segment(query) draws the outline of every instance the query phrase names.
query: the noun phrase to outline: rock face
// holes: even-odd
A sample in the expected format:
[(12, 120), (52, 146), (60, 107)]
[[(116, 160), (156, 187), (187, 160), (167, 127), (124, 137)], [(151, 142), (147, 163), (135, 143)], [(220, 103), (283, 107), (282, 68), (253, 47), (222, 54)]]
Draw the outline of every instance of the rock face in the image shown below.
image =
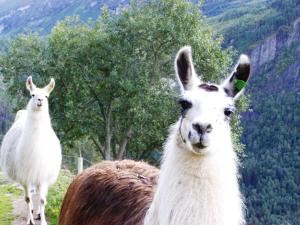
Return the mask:
[(281, 77), (285, 79), (283, 80), (282, 78), (280, 81), (280, 79), (273, 85), (276, 86), (282, 86), (282, 89), (295, 91), (296, 94), (300, 94), (300, 59), (299, 59), (289, 66), (287, 70), (283, 73)]
[(281, 52), (283, 48), (288, 47), (289, 47), (294, 43), (300, 40), (300, 17), (298, 17), (293, 23), (292, 27), (292, 31), (288, 33), (284, 30), (283, 29), (279, 29), (276, 33), (268, 37), (261, 43), (248, 51), (251, 59), (253, 72), (255, 73), (260, 67), (266, 63), (270, 62), (275, 59), (276, 56), (280, 55)]
[(292, 32), (288, 37), (287, 44), (290, 45), (294, 42), (299, 41), (300, 39), (300, 17), (299, 17), (294, 21), (293, 25), (293, 29)]
[(271, 35), (273, 36), (268, 37), (263, 43), (259, 45), (251, 51), (250, 56), (252, 64), (252, 71), (257, 71), (258, 68), (264, 64), (274, 59), (276, 55), (277, 37), (276, 35)]

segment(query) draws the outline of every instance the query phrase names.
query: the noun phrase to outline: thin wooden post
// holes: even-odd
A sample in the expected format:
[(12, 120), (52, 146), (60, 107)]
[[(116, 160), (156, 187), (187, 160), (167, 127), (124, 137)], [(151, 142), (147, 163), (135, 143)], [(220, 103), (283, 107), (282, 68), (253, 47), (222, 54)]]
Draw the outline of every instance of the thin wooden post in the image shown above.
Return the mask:
[(83, 170), (83, 157), (78, 157), (78, 174), (82, 172)]

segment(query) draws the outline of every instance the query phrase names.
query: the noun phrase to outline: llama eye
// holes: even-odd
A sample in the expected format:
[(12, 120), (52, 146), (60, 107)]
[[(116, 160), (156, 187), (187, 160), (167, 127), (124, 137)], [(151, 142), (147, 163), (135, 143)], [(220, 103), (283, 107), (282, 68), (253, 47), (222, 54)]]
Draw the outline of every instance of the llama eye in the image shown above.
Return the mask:
[(181, 99), (177, 102), (180, 104), (181, 108), (181, 113), (185, 113), (184, 112), (192, 107), (192, 103), (186, 100), (182, 99)]
[(224, 111), (225, 116), (230, 117), (233, 112), (234, 114), (234, 109), (232, 108), (225, 108)]
[(44, 96), (47, 98), (48, 100), (48, 96)]
[(35, 97), (34, 93), (33, 95), (32, 93), (31, 97)]

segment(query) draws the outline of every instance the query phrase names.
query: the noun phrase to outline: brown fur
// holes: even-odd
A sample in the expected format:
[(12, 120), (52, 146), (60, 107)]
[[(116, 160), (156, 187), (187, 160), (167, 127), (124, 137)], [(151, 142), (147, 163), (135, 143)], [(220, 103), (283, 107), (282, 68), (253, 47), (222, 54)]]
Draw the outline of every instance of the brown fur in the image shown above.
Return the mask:
[(75, 178), (69, 187), (62, 205), (59, 221), (59, 225), (142, 225), (144, 218), (153, 198), (155, 185), (156, 186), (159, 173), (158, 169), (143, 162), (137, 162), (128, 160), (122, 161), (104, 161), (86, 170)]

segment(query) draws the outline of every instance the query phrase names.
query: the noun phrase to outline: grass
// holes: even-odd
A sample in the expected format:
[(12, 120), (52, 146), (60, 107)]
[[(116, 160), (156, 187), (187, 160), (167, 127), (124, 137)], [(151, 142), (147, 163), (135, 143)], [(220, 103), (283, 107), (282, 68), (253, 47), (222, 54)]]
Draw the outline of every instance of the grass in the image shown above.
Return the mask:
[(13, 215), (12, 214), (13, 204), (12, 206), (13, 199), (20, 196), (21, 194), (21, 190), (20, 190), (14, 186), (7, 183), (7, 182), (4, 178), (0, 172), (0, 224), (3, 225), (11, 225), (11, 223), (14, 219)]
[(61, 170), (59, 177), (56, 183), (50, 188), (47, 201), (48, 203), (46, 207), (46, 217), (50, 220), (49, 225), (57, 225), (58, 223), (58, 218), (62, 201), (69, 185), (71, 182), (74, 176), (72, 173), (66, 170)]

